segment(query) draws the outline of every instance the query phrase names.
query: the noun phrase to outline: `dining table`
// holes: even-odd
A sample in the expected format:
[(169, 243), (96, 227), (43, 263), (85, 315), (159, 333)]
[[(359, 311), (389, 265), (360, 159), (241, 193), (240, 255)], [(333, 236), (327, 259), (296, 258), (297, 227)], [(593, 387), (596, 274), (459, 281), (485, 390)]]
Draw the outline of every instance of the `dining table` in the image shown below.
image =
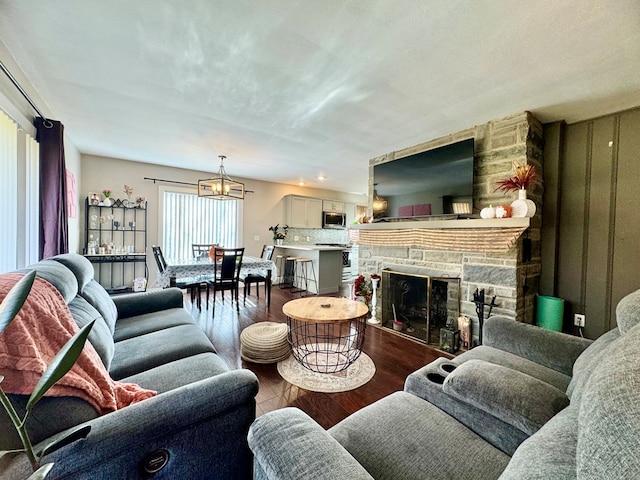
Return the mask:
[[(166, 258), (167, 265), (165, 271), (157, 276), (156, 285), (159, 287), (166, 288), (170, 286), (171, 281), (171, 277), (180, 278), (188, 277), (197, 280), (205, 281), (209, 278), (213, 278), (215, 268), (214, 261), (207, 256), (200, 257), (180, 258)], [(274, 261), (245, 255), (242, 259), (240, 277), (243, 278), (251, 274), (265, 276), (267, 289), (267, 305), (270, 306), (272, 279), (277, 277), (277, 269)]]

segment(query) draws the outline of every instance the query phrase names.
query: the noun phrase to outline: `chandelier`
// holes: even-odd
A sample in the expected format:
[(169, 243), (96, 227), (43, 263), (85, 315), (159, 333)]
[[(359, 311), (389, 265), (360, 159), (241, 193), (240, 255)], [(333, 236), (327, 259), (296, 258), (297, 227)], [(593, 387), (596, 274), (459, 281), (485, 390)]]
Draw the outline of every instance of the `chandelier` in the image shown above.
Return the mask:
[(388, 203), (387, 202), (384, 198), (378, 196), (378, 195), (374, 186), (373, 194), (374, 193), (372, 204), (372, 208), (374, 213), (382, 213), (386, 211)]
[(198, 196), (212, 199), (223, 200), (243, 200), (245, 196), (245, 189), (243, 183), (233, 180), (226, 174), (223, 162), (227, 156), (219, 155), (220, 161), (220, 167), (217, 173), (213, 177), (206, 179), (198, 180)]

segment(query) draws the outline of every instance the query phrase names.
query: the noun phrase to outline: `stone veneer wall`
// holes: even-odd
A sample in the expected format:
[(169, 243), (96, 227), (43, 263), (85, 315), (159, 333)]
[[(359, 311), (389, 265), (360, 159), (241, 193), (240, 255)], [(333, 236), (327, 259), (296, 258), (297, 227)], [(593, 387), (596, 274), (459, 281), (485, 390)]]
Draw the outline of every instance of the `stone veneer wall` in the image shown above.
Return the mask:
[[(390, 153), (370, 160), (369, 199), (373, 198), (373, 169), (374, 165), (472, 137), (475, 141), (474, 214), (489, 205), (509, 204), (518, 197), (516, 193), (506, 194), (496, 191), (496, 182), (513, 174), (513, 161), (535, 165), (540, 178), (528, 192), (528, 196), (537, 204), (537, 213), (531, 220), (531, 225), (507, 253), (494, 253), (464, 252), (408, 247), (358, 245), (358, 271), (365, 274), (378, 273), (384, 268), (407, 273), (461, 278), (461, 312), (474, 320), (474, 334), (478, 329), (473, 294), (476, 289), (484, 289), (487, 302), (495, 295), (498, 306), (492, 313), (506, 315), (518, 320), (533, 323), (533, 309), (534, 297), (538, 290), (540, 270), (540, 233), (543, 184), (543, 131), (541, 123), (529, 112), (522, 112), (396, 152)], [(531, 242), (531, 258), (527, 262), (523, 260), (525, 239)]]

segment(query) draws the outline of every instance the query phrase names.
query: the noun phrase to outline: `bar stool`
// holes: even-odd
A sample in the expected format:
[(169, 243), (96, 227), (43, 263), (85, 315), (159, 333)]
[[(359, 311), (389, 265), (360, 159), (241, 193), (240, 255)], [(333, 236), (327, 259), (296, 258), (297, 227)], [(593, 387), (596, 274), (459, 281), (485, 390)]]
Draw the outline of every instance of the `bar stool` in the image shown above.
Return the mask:
[[(292, 293), (300, 293), (302, 297), (302, 292), (309, 292), (309, 282), (315, 283), (316, 291), (318, 291), (318, 287), (315, 269), (312, 259), (297, 257), (295, 260), (295, 284), (296, 290), (292, 290)], [(309, 264), (311, 267), (311, 271), (312, 277), (309, 276)], [(301, 287), (304, 282), (304, 288)]]
[(282, 255), (276, 255), (274, 261), (278, 275), (276, 279), (276, 283), (278, 283), (283, 289), (282, 284), (284, 281), (284, 277), (285, 271), (284, 273), (285, 263), (284, 256)]

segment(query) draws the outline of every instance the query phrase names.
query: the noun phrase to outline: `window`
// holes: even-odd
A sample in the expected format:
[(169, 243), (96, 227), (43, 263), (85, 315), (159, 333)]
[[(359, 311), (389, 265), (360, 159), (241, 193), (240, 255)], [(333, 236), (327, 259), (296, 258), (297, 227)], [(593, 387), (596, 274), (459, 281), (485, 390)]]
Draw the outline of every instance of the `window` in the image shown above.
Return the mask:
[(183, 189), (161, 187), (163, 202), (163, 217), (161, 222), (162, 234), (162, 249), (166, 258), (187, 258), (192, 256), (192, 244), (200, 244), (215, 243), (227, 248), (233, 248), (239, 246), (242, 237), (240, 232), (242, 201), (220, 201), (199, 197), (191, 191), (179, 191)]
[(22, 130), (14, 120), (0, 110), (0, 172), (0, 203), (3, 207), (3, 213), (0, 217), (0, 273), (24, 267), (37, 261), (39, 252), (39, 240), (38, 177), (39, 159), (38, 144), (29, 134)]

